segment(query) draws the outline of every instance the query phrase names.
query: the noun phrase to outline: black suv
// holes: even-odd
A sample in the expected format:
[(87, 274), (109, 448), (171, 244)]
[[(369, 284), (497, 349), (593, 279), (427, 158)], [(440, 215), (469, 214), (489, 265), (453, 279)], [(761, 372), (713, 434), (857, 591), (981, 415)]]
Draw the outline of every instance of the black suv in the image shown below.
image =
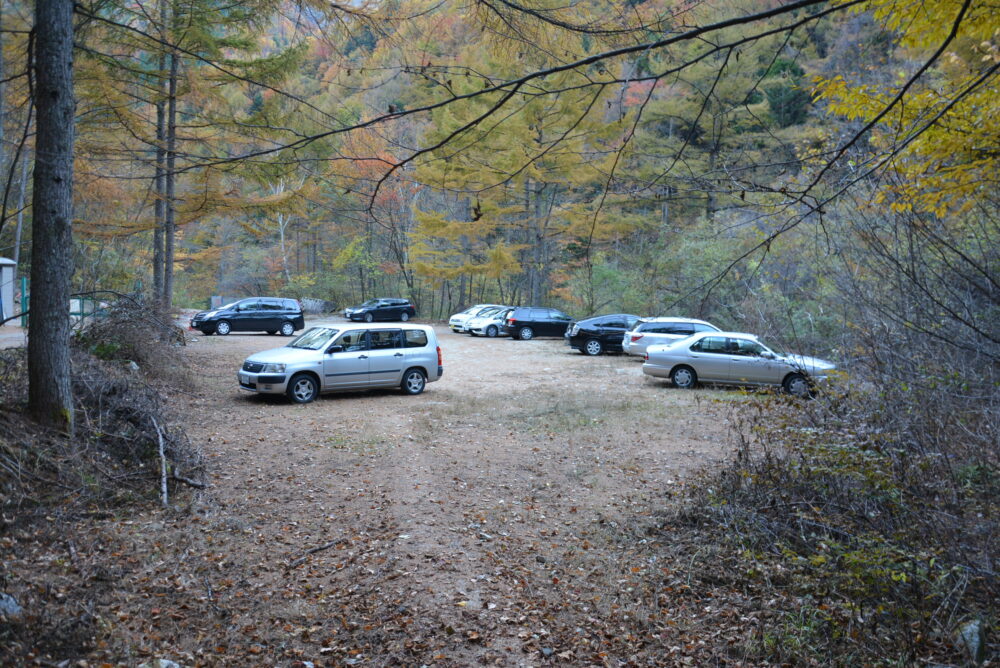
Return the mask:
[(344, 317), (354, 321), (372, 322), (377, 320), (400, 321), (407, 321), (417, 315), (414, 307), (407, 299), (389, 298), (379, 298), (370, 300), (356, 307), (344, 309)]
[(566, 330), (565, 341), (570, 347), (574, 348), (587, 355), (595, 356), (605, 352), (621, 352), (623, 338), (626, 332), (631, 330), (640, 319), (638, 315), (626, 314), (613, 314), (593, 317), (574, 323)]
[(190, 322), (191, 327), (200, 331), (206, 335), (214, 334), (227, 335), (231, 332), (252, 331), (263, 331), (273, 335), (279, 332), (284, 336), (291, 336), (295, 331), (304, 328), (303, 312), (297, 300), (278, 298), (255, 297), (238, 301), (213, 310), (200, 312), (194, 315)]
[(517, 307), (510, 311), (503, 327), (505, 332), (509, 333), (514, 339), (529, 340), (539, 336), (563, 336), (572, 318), (558, 309), (541, 307)]

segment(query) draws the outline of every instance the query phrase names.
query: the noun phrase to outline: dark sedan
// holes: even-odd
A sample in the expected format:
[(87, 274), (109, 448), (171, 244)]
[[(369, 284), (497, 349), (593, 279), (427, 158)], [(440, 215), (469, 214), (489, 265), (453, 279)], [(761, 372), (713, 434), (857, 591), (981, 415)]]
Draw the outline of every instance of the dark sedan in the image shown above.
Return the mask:
[(607, 352), (622, 352), (622, 343), (625, 332), (631, 330), (640, 319), (638, 315), (628, 314), (610, 314), (590, 318), (573, 323), (566, 331), (564, 337), (566, 344), (588, 355), (595, 356)]

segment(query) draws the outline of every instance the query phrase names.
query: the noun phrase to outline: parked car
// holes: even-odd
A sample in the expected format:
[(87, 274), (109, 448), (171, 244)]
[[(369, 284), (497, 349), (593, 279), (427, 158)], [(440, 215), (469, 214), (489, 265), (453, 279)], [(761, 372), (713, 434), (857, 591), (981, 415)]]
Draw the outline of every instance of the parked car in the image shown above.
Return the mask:
[(238, 382), (241, 390), (260, 393), (284, 394), (295, 403), (308, 403), (324, 392), (391, 387), (400, 387), (405, 394), (420, 394), (427, 383), (437, 381), (443, 374), (442, 354), (433, 328), (423, 325), (349, 325), (342, 327), (313, 327), (283, 347), (256, 353), (247, 358), (238, 373)]
[(499, 307), (501, 308), (486, 311), (484, 315), (477, 316), (469, 320), (466, 324), (466, 329), (471, 336), (483, 336), (491, 338), (499, 336), (507, 335), (504, 326), (508, 314), (515, 307)]
[(216, 334), (225, 336), (232, 332), (263, 331), (273, 335), (279, 332), (284, 336), (290, 336), (304, 327), (304, 317), (299, 303), (293, 299), (262, 297), (254, 297), (231, 303), (216, 309), (197, 313), (190, 319), (190, 326), (206, 335)]
[(466, 327), (467, 322), (473, 318), (485, 314), (490, 311), (502, 308), (502, 305), (490, 304), (477, 304), (451, 316), (448, 323), (453, 332), (458, 333), (464, 333), (468, 331)]
[(574, 319), (557, 309), (541, 307), (517, 307), (508, 312), (504, 327), (505, 332), (511, 335), (513, 339), (529, 340), (539, 336), (563, 336), (568, 326)]
[(836, 370), (835, 364), (825, 360), (800, 355), (774, 352), (751, 334), (727, 332), (702, 332), (669, 344), (652, 346), (648, 349), (642, 369), (645, 374), (656, 377), (670, 378), (675, 387), (687, 389), (696, 386), (698, 382), (727, 383), (743, 385), (772, 385), (781, 387), (790, 394), (800, 397), (810, 397), (815, 383), (826, 379), (830, 371)]
[(368, 323), (379, 320), (386, 321), (407, 321), (416, 315), (415, 309), (409, 300), (396, 298), (380, 298), (367, 301), (359, 306), (344, 309), (344, 318), (354, 321), (363, 321)]
[(621, 352), (624, 334), (636, 325), (641, 317), (631, 314), (612, 314), (593, 317), (573, 323), (568, 327), (564, 336), (566, 344), (585, 354), (593, 356), (599, 355), (605, 352)]
[(705, 321), (687, 318), (671, 317), (657, 317), (645, 319), (623, 337), (622, 344), (623, 351), (631, 355), (644, 356), (649, 345), (668, 344), (673, 341), (690, 336), (696, 333), (708, 331), (720, 331), (717, 327)]

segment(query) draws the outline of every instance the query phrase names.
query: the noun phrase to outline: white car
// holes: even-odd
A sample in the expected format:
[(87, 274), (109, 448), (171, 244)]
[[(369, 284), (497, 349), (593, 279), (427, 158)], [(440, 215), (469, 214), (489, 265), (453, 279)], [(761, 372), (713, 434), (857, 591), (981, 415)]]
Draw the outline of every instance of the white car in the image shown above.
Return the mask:
[(699, 381), (743, 385), (766, 385), (781, 386), (787, 393), (800, 397), (811, 397), (815, 383), (826, 379), (829, 373), (837, 368), (835, 364), (825, 360), (794, 354), (783, 354), (775, 352), (763, 344), (753, 334), (711, 331), (699, 333), (666, 345), (656, 345), (649, 348), (642, 369), (644, 373), (651, 376), (670, 379), (675, 387), (686, 389), (695, 387)]
[(470, 319), (484, 313), (489, 309), (494, 309), (501, 308), (501, 305), (491, 304), (478, 304), (451, 316), (448, 323), (453, 332), (458, 333), (466, 333), (466, 324)]
[(675, 317), (656, 317), (641, 319), (631, 331), (626, 332), (622, 341), (622, 350), (627, 354), (640, 356), (644, 355), (649, 345), (666, 344), (699, 332), (712, 331), (720, 331), (717, 327), (705, 321), (695, 319)]
[(379, 325), (351, 323), (341, 327), (313, 327), (284, 346), (253, 354), (245, 360), (237, 375), (240, 390), (260, 393), (283, 394), (296, 403), (310, 403), (322, 392), (387, 387), (399, 387), (406, 394), (421, 394), (427, 383), (439, 380), (443, 373), (442, 354), (432, 327), (421, 325)]
[(508, 314), (514, 308), (510, 307), (501, 307), (497, 309), (487, 311), (485, 314), (474, 317), (467, 322), (466, 328), (470, 335), (477, 336), (483, 336), (491, 338), (508, 335), (503, 326), (506, 320)]

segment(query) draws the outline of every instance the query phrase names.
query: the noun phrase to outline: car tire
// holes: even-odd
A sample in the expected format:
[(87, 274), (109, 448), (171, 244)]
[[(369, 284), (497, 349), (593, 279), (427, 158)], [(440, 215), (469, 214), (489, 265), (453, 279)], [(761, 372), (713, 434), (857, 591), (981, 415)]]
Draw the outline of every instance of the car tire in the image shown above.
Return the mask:
[(229, 334), (231, 330), (231, 326), (229, 322), (225, 320), (221, 320), (216, 324), (215, 333), (221, 336), (225, 336)]
[(401, 322), (406, 322), (410, 319), (410, 315), (406, 312), (403, 312), (400, 317)]
[(312, 402), (317, 396), (319, 392), (319, 388), (318, 383), (314, 377), (309, 374), (304, 373), (293, 376), (289, 382), (286, 392), (289, 399), (293, 402), (303, 404)]
[(807, 378), (803, 375), (798, 373), (793, 373), (786, 377), (783, 382), (783, 387), (786, 393), (799, 398), (808, 398), (812, 396), (812, 389)]
[(696, 386), (698, 381), (696, 372), (690, 366), (679, 366), (672, 371), (671, 376), (671, 380), (674, 386), (679, 389), (692, 389)]
[(366, 313), (364, 316), (364, 320), (366, 323), (370, 323), (374, 321), (374, 317), (372, 313)]
[(604, 352), (604, 348), (601, 342), (596, 339), (589, 339), (584, 344), (583, 348), (581, 349), (584, 354), (591, 356), (598, 356)]
[(282, 336), (288, 337), (293, 335), (295, 330), (294, 324), (287, 321), (281, 324), (280, 332)]
[(491, 325), (486, 328), (485, 335), (490, 338), (494, 338), (498, 336), (498, 329), (495, 325)]
[(531, 340), (534, 336), (534, 332), (532, 328), (526, 326), (519, 329), (517, 338), (521, 340)]
[(401, 388), (405, 394), (412, 395), (417, 395), (423, 392), (426, 385), (426, 378), (423, 372), (419, 369), (409, 369), (404, 373), (401, 384)]

